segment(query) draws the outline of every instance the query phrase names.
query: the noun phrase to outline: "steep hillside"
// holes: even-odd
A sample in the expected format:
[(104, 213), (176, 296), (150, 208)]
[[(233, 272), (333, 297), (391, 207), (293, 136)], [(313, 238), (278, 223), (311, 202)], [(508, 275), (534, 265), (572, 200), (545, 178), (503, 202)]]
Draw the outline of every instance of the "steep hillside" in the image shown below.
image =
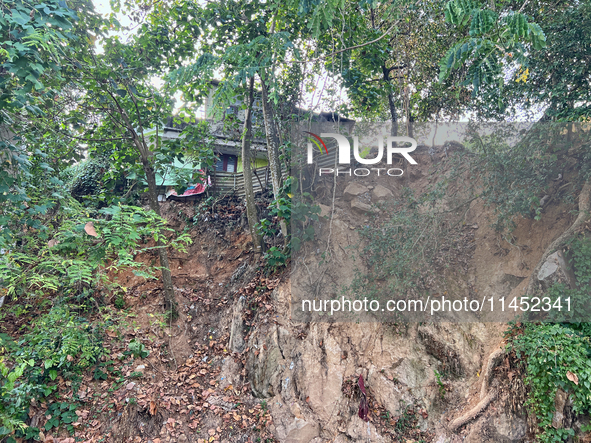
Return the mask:
[[(394, 210), (388, 204), (413, 198), (438, 183), (450, 167), (447, 150), (421, 152), (419, 164), (407, 178), (375, 182), (353, 178), (321, 183), (321, 216), (316, 228), (317, 238), (292, 259), (290, 269), (273, 274), (256, 262), (245, 226), (244, 206), (239, 200), (225, 199), (208, 206), (174, 202), (162, 204), (163, 213), (174, 230), (189, 232), (193, 242), (187, 252), (171, 255), (173, 279), (181, 314), (173, 323), (165, 320), (159, 281), (147, 281), (129, 271), (116, 276), (125, 292), (108, 295), (94, 317), (104, 327), (102, 358), (74, 385), (58, 376), (56, 404), (75, 404), (75, 418), (52, 427), (52, 404), (31, 403), (28, 424), (41, 428), (41, 441), (66, 443), (79, 442), (251, 442), (260, 441), (299, 442), (408, 441), (421, 442), (514, 442), (531, 440), (533, 420), (525, 408), (524, 368), (514, 354), (504, 355), (506, 323), (512, 315), (481, 323), (476, 316), (460, 322), (300, 321), (294, 316), (293, 293), (352, 282), (368, 268), (361, 252), (369, 240), (361, 234), (364, 226), (379, 226)], [(415, 270), (429, 288), (442, 296), (512, 297), (523, 294), (530, 276), (549, 244), (573, 223), (575, 207), (550, 202), (539, 221), (521, 217), (509, 238), (491, 228), (495, 212), (475, 198), (458, 208), (454, 200), (444, 200), (438, 209), (449, 222), (443, 232), (432, 228), (427, 235), (446, 234), (434, 250), (433, 269)], [(28, 317), (17, 314), (10, 302), (4, 331), (18, 338), (18, 328)], [(146, 264), (156, 259), (152, 252), (135, 257)], [(363, 410), (364, 398), (367, 404), (367, 422)], [(259, 201), (261, 211), (269, 202)]]

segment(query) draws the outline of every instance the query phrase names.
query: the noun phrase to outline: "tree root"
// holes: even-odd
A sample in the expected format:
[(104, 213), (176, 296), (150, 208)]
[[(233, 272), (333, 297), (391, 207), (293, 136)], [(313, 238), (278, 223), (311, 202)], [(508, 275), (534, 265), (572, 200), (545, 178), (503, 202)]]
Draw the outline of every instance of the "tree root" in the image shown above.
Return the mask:
[(480, 401), (476, 406), (461, 416), (457, 418), (451, 423), (450, 428), (451, 432), (456, 432), (461, 427), (475, 418), (484, 411), (496, 396), (498, 392), (494, 389), (489, 391), (490, 382), (492, 378), (494, 368), (499, 364), (506, 351), (500, 348), (490, 354), (486, 362), (483, 366), (483, 370), (481, 371), (482, 383), (480, 394)]
[(590, 218), (591, 200), (591, 177), (585, 183), (579, 196), (579, 213), (573, 224), (548, 246), (537, 265), (532, 272), (525, 295), (528, 296), (533, 294), (537, 288), (536, 285), (537, 277), (542, 267), (550, 255), (560, 248), (564, 247), (567, 242), (573, 237), (579, 227)]
[(480, 399), (483, 400), (487, 396), (494, 369), (501, 362), (502, 358), (505, 354), (505, 350), (500, 348), (491, 353), (481, 374), (482, 380), (481, 390), (480, 395)]
[[(561, 248), (575, 235), (578, 228), (591, 218), (591, 178), (585, 182), (579, 197), (579, 213), (573, 224), (548, 246), (531, 275), (525, 295), (531, 295), (536, 289), (536, 278), (548, 257), (557, 250)], [(491, 379), (493, 370), (500, 362), (504, 354), (504, 349), (498, 349), (489, 356), (482, 372), (483, 379), (480, 394), (480, 401), (475, 407), (453, 421), (450, 426), (450, 431), (455, 432), (461, 427), (475, 418), (486, 409), (498, 393), (496, 389), (489, 389)]]
[(475, 418), (487, 408), (490, 403), (494, 400), (497, 394), (497, 389), (492, 389), (476, 406), (460, 417), (456, 419), (451, 423), (450, 428), (451, 432), (456, 432), (459, 428)]

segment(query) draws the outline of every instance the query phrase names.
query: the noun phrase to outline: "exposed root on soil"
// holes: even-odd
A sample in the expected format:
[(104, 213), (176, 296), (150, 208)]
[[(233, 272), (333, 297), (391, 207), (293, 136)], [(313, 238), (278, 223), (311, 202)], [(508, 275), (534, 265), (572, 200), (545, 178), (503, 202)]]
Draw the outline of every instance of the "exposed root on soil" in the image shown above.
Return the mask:
[[(536, 289), (536, 277), (539, 273), (541, 268), (550, 255), (565, 245), (575, 234), (580, 226), (591, 218), (591, 179), (587, 179), (581, 191), (579, 198), (579, 213), (573, 224), (548, 246), (532, 273), (526, 291), (526, 295), (531, 295)], [(490, 354), (483, 368), (482, 375), (483, 379), (480, 394), (480, 402), (473, 408), (453, 421), (450, 426), (451, 431), (455, 432), (461, 427), (478, 416), (479, 414), (483, 412), (497, 395), (497, 390), (489, 388), (493, 374), (493, 370), (500, 362), (505, 352), (503, 349), (498, 349)]]
[(477, 405), (466, 413), (461, 416), (453, 421), (450, 426), (450, 431), (455, 432), (461, 427), (475, 418), (486, 409), (491, 402), (496, 398), (497, 393), (497, 389), (491, 389), (488, 393)]
[(579, 198), (579, 213), (576, 219), (570, 227), (548, 246), (537, 265), (532, 272), (525, 295), (532, 295), (536, 289), (536, 277), (539, 273), (543, 265), (551, 254), (565, 245), (573, 236), (576, 232), (578, 228), (590, 218), (591, 200), (591, 179), (587, 179), (581, 191)]
[(490, 354), (488, 358), (484, 364), (481, 372), (482, 376), (482, 384), (480, 394), (480, 400), (478, 404), (467, 412), (453, 421), (450, 426), (451, 432), (456, 432), (461, 427), (475, 418), (486, 409), (498, 393), (496, 389), (489, 389), (493, 374), (494, 369), (498, 366), (505, 354), (504, 349), (500, 348)]
[(505, 354), (505, 351), (502, 349), (498, 349), (490, 354), (484, 367), (482, 373), (482, 378), (483, 378), (481, 387), (480, 398), (482, 400), (487, 396), (491, 380), (493, 375), (493, 371), (496, 367), (501, 362), (502, 358)]

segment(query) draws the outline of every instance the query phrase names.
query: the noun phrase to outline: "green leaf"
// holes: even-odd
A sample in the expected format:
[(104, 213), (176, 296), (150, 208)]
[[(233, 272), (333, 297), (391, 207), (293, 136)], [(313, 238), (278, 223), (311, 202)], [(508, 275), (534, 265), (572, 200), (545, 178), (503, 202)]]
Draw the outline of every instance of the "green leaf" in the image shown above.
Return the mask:
[(509, 30), (513, 36), (521, 38), (527, 36), (529, 31), (527, 19), (524, 14), (518, 13), (513, 13), (507, 17), (507, 22)]
[(440, 81), (445, 80), (453, 69), (457, 69), (469, 56), (477, 45), (475, 40), (473, 39), (463, 43), (459, 43), (448, 50), (446, 54), (442, 59), (440, 63), (440, 73), (439, 77)]
[(492, 11), (479, 9), (474, 11), (470, 28), (470, 36), (479, 36), (485, 34), (491, 30), (497, 20), (497, 15)]
[(445, 17), (448, 22), (455, 25), (465, 25), (468, 21), (472, 11), (476, 6), (471, 0), (450, 0), (446, 5), (444, 9)]
[(536, 23), (529, 23), (529, 38), (535, 50), (543, 49), (546, 45), (546, 36), (541, 27)]

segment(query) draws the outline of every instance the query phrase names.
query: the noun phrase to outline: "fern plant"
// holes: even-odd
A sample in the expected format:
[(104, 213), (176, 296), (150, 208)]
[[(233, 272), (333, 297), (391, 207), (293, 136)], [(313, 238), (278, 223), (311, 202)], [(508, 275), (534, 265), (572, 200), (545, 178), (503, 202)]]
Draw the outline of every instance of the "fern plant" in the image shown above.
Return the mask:
[(93, 218), (86, 215), (83, 208), (76, 202), (70, 201), (70, 206), (63, 208), (63, 217), (59, 225), (49, 229), (42, 236), (35, 229), (21, 239), (21, 247), (12, 249), (2, 257), (3, 264), (0, 268), (0, 279), (4, 281), (7, 295), (15, 297), (25, 293), (67, 293), (73, 289), (78, 293), (87, 288), (93, 288), (112, 284), (106, 277), (108, 272), (132, 268), (135, 274), (148, 278), (153, 278), (156, 268), (134, 260), (136, 254), (157, 248), (146, 244), (150, 240), (166, 239), (165, 245), (182, 251), (191, 241), (187, 233), (172, 237), (173, 230), (167, 227), (165, 221), (153, 212), (138, 207), (121, 205), (108, 207), (98, 211), (102, 218)]
[[(28, 331), (16, 342), (4, 334), (0, 334), (0, 354), (5, 354), (0, 359), (0, 438), (10, 435), (29, 438), (38, 436), (38, 429), (25, 427), (24, 422), (27, 416), (31, 398), (41, 399), (51, 395), (57, 388), (57, 380), (58, 376), (71, 381), (75, 393), (77, 388), (74, 382), (80, 379), (80, 375), (98, 362), (103, 353), (101, 327), (93, 326), (66, 306), (54, 306), (48, 313), (37, 318)], [(51, 426), (58, 426), (53, 421)]]

